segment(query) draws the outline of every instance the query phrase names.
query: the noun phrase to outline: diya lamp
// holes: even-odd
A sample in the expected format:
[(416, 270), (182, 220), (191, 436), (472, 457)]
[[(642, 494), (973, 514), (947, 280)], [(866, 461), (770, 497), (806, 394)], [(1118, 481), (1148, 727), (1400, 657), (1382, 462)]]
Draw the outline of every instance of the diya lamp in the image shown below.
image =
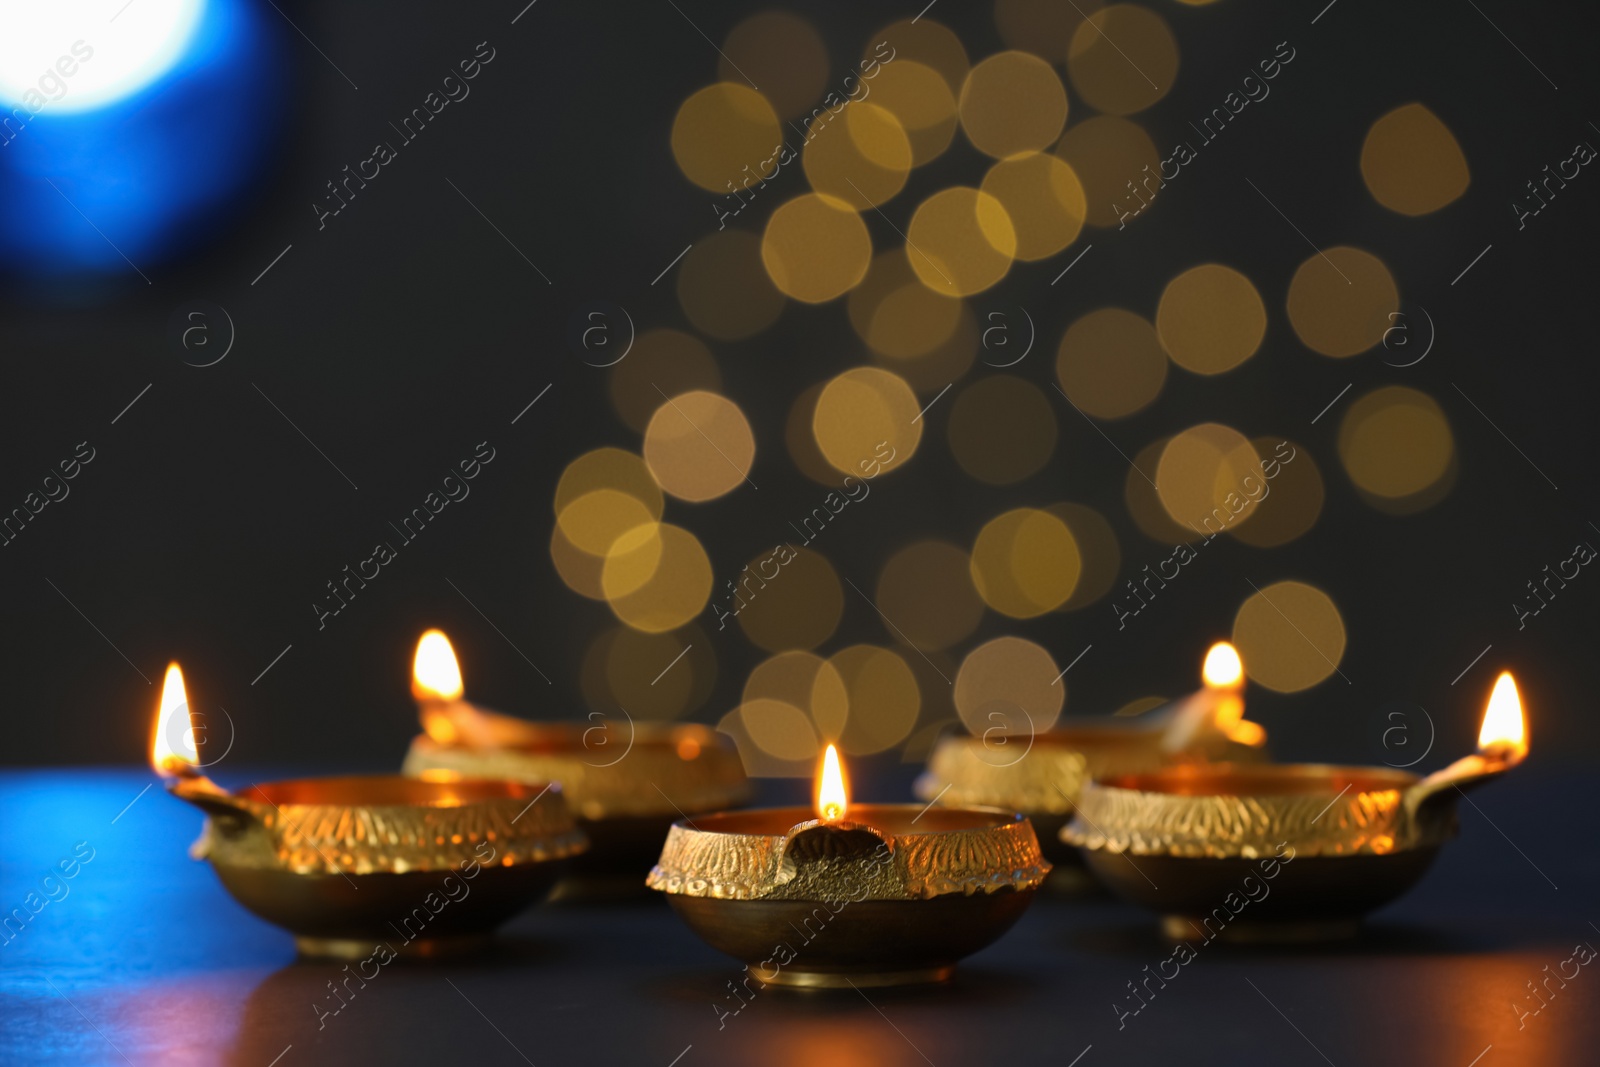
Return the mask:
[(736, 749), (727, 737), (699, 724), (624, 723), (590, 722), (533, 722), (482, 708), (463, 699), (464, 686), (458, 661), (445, 634), (431, 629), (419, 640), (413, 666), (412, 688), (424, 732), (413, 740), (401, 770), (412, 775), (438, 770), (531, 783), (558, 782), (591, 843), (590, 851), (574, 865), (574, 874), (594, 880), (587, 888), (624, 876), (630, 892), (637, 892), (638, 877), (648, 870), (673, 819), (739, 806), (749, 798), (750, 786)]
[(291, 932), (302, 955), (354, 959), (370, 956), (384, 944), (392, 955), (428, 957), (483, 946), (497, 926), (548, 892), (568, 859), (588, 846), (556, 786), (469, 778), (448, 771), (417, 778), (394, 775), (326, 777), (269, 782), (230, 793), (200, 773), (181, 670), (173, 663), (167, 670), (153, 731), (150, 761), (175, 796), (200, 808), (208, 817), (190, 855), (209, 861), (228, 892), (250, 912)]
[[(1025, 813), (1039, 832), (1047, 857), (1060, 867), (1058, 879), (1082, 868), (1077, 851), (1059, 842), (1059, 832), (1072, 816), (1081, 790), (1092, 780), (1115, 775), (1152, 771), (1171, 764), (1221, 760), (1247, 763), (1265, 758), (1266, 733), (1258, 724), (1244, 719), (1243, 670), (1237, 651), (1225, 641), (1211, 647), (1202, 668), (1203, 689), (1136, 718), (1105, 716), (1076, 718), (1034, 735), (1006, 735), (995, 741), (988, 737), (950, 736), (942, 738), (931, 753), (927, 770), (916, 782), (915, 793), (922, 799), (954, 807), (993, 806)], [(1071, 881), (1083, 883), (1080, 872)]]
[(795, 807), (718, 813), (674, 822), (647, 881), (707, 944), (745, 963), (748, 975), (763, 985), (811, 988), (883, 986), (945, 981), (958, 961), (992, 943), (1017, 921), (1050, 871), (1027, 817), (999, 809), (851, 803), (835, 747), (828, 744), (818, 775), (814, 809)]
[(1497, 777), (1524, 760), (1528, 750), (1526, 723), (1513, 677), (1504, 671), (1495, 682), (1481, 726), (1477, 751), (1424, 778), (1392, 768), (1311, 764), (1183, 766), (1110, 777), (1084, 788), (1074, 820), (1060, 832), (1063, 840), (1080, 848), (1092, 872), (1116, 894), (1160, 912), (1164, 934), (1176, 940), (1287, 942), (1331, 939), (1355, 934), (1364, 915), (1402, 895), (1423, 876), (1444, 843), (1457, 832), (1456, 803), (1463, 790)]

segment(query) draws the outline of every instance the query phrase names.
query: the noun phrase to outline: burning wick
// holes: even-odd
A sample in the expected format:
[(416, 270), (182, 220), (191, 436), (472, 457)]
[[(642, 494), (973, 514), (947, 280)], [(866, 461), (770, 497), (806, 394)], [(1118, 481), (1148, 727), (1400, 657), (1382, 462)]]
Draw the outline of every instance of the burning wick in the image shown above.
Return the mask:
[(842, 820), (848, 808), (848, 794), (841, 765), (836, 748), (833, 744), (828, 744), (825, 751), (817, 785), (815, 809), (820, 820), (826, 823), (835, 823)]
[(1239, 744), (1255, 747), (1265, 743), (1265, 731), (1259, 724), (1244, 720), (1243, 688), (1245, 677), (1242, 661), (1235, 647), (1226, 641), (1214, 644), (1207, 652), (1202, 669), (1204, 688), (1184, 701), (1172, 718), (1162, 742), (1163, 749), (1171, 754), (1183, 751), (1207, 733), (1219, 733)]
[(1528, 752), (1527, 728), (1518, 691), (1511, 673), (1506, 671), (1498, 675), (1488, 702), (1478, 737), (1479, 753), (1487, 759), (1502, 761), (1510, 765), (1520, 762)]
[(426, 734), (439, 745), (489, 749), (512, 746), (534, 739), (533, 727), (522, 720), (478, 707), (463, 699), (464, 683), (458, 660), (449, 639), (441, 630), (430, 629), (419, 638), (413, 662), (412, 694), (417, 702), (420, 721)]
[(150, 761), (153, 769), (164, 777), (197, 777), (199, 758), (182, 673), (177, 663), (173, 662), (167, 667), (152, 735)]

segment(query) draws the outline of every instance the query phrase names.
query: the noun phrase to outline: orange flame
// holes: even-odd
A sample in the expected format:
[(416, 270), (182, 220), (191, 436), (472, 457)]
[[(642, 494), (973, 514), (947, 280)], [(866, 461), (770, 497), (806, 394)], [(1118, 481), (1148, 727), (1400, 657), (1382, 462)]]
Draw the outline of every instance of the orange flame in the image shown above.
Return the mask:
[(1242, 684), (1244, 674), (1241, 658), (1233, 645), (1225, 641), (1214, 644), (1209, 650), (1205, 658), (1201, 675), (1206, 685), (1211, 688), (1234, 688)]
[(1498, 676), (1487, 704), (1478, 740), (1479, 750), (1487, 753), (1494, 751), (1507, 755), (1514, 761), (1520, 761), (1528, 752), (1527, 725), (1519, 695), (1512, 675), (1507, 671)]
[(826, 748), (817, 782), (815, 807), (818, 817), (824, 822), (837, 822), (843, 818), (848, 808), (848, 791), (836, 747), (830, 743)]
[(150, 755), (151, 766), (159, 774), (169, 777), (194, 773), (199, 760), (182, 674), (178, 664), (173, 661), (167, 669), (153, 727)]
[(412, 691), (415, 699), (447, 702), (459, 700), (464, 690), (459, 663), (449, 640), (441, 630), (431, 629), (424, 633), (419, 640), (414, 658)]

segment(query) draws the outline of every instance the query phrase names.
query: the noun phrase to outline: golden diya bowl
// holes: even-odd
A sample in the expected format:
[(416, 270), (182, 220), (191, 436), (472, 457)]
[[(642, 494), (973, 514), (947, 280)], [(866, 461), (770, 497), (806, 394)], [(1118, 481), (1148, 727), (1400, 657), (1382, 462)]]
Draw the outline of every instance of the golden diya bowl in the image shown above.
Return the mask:
[(442, 769), (468, 775), (531, 783), (557, 781), (590, 842), (590, 851), (573, 865), (575, 875), (605, 877), (623, 874), (633, 880), (650, 868), (674, 819), (740, 806), (748, 799), (751, 788), (735, 748), (727, 737), (699, 724), (634, 724), (627, 729), (571, 723), (533, 722), (496, 715), (501, 725), (513, 724), (496, 746), (445, 744), (424, 733), (415, 738), (402, 766), (406, 775)]
[(1164, 935), (1186, 941), (1297, 942), (1353, 936), (1364, 915), (1396, 899), (1420, 880), (1456, 826), (1454, 785), (1386, 768), (1309, 764), (1257, 765), (1182, 766), (1114, 777), (1087, 785), (1079, 798), (1076, 816), (1061, 830), (1061, 840), (1080, 849), (1092, 873), (1117, 895), (1160, 913)]
[(1017, 921), (1050, 871), (1028, 819), (1013, 812), (864, 804), (850, 806), (846, 819), (819, 822), (810, 809), (795, 807), (716, 814), (674, 823), (646, 884), (666, 894), (673, 908), (709, 945), (745, 963), (749, 974), (762, 984), (808, 988), (887, 986), (948, 980), (957, 961), (992, 943)]
[(369, 956), (383, 944), (395, 955), (428, 957), (482, 946), (496, 927), (549, 892), (568, 858), (583, 852), (588, 845), (556, 786), (467, 778), (448, 772), (431, 772), (423, 778), (394, 775), (315, 778), (265, 783), (229, 793), (198, 774), (184, 772), (169, 785), (170, 792), (204, 810), (209, 817), (191, 855), (208, 860), (231, 895), (254, 914), (291, 932), (303, 955), (351, 959)]

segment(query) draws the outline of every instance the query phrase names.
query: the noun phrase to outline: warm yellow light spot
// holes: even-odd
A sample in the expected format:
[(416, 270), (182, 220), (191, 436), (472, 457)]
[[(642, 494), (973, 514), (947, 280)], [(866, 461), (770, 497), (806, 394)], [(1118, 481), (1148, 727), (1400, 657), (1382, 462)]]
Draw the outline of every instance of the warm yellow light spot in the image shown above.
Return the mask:
[(1006, 512), (989, 521), (978, 533), (972, 552), (970, 570), (974, 584), (983, 600), (994, 610), (1014, 618), (1031, 618), (1060, 607), (1073, 594), (1081, 573), (1081, 556), (1070, 529), (1060, 518), (1040, 509), (1018, 508)]
[(753, 81), (783, 119), (794, 119), (809, 112), (822, 97), (828, 83), (829, 63), (826, 46), (814, 27), (803, 18), (788, 11), (770, 10), (750, 16), (733, 28), (720, 48), (719, 75), (724, 82), (741, 83), (747, 78)]
[(1122, 227), (1129, 221), (1125, 216), (1142, 218), (1145, 206), (1153, 200), (1161, 184), (1160, 171), (1161, 155), (1145, 130), (1135, 122), (1113, 115), (1091, 117), (1067, 129), (1054, 151), (1073, 168), (1085, 191), (1088, 224), (1097, 227)]
[[(1057, 679), (1061, 671), (1053, 656), (1039, 644), (1013, 635), (993, 639), (971, 650), (963, 660), (954, 682), (953, 698), (957, 711), (969, 731), (978, 738), (992, 738), (1002, 733), (1026, 737), (1052, 728), (1063, 709), (1066, 692), (1064, 682)], [(1024, 745), (1019, 743), (1014, 754), (1020, 757)]]
[(1159, 496), (1154, 481), (1161, 458), (1171, 438), (1158, 438), (1136, 453), (1124, 478), (1124, 501), (1130, 515), (1142, 533), (1154, 541), (1169, 546), (1196, 541), (1203, 535), (1195, 530), (1178, 524), (1168, 513)]
[(1515, 759), (1520, 760), (1528, 752), (1527, 725), (1517, 688), (1510, 672), (1501, 672), (1495, 683), (1485, 711), (1478, 739), (1478, 748), (1486, 753), (1499, 752), (1509, 753)]
[(1158, 396), (1167, 376), (1168, 362), (1153, 325), (1143, 318), (1122, 308), (1102, 308), (1082, 316), (1068, 327), (1058, 347), (1056, 371), (1061, 387), (1073, 404), (1092, 417), (1105, 419), (1125, 417), (1145, 408)]
[(913, 215), (907, 233), (907, 257), (921, 282), (936, 292), (951, 296), (974, 295), (993, 286), (1006, 276), (1017, 250), (1017, 235), (1011, 221), (1000, 201), (990, 194), (969, 187), (959, 186), (940, 191), (923, 202)]
[(458, 661), (450, 641), (442, 631), (431, 628), (420, 637), (414, 654), (412, 692), (417, 700), (454, 701), (461, 699), (464, 689), (463, 680)]
[(876, 256), (864, 281), (851, 292), (847, 300), (849, 316), (856, 333), (878, 354), (896, 360), (911, 360), (928, 354), (950, 338), (959, 321), (963, 305), (961, 299), (936, 292), (921, 283), (912, 269), (904, 247), (895, 247)]
[(606, 598), (600, 581), (605, 558), (581, 550), (564, 534), (558, 522), (551, 527), (550, 550), (552, 562), (563, 582), (573, 591), (589, 599), (602, 600)]
[(1261, 461), (1250, 441), (1237, 431), (1217, 423), (1204, 423), (1186, 430), (1167, 441), (1153, 478), (1160, 501), (1175, 522), (1204, 537), (1239, 526), (1252, 516), (1253, 510), (1267, 489)]
[(1251, 680), (1277, 692), (1297, 692), (1318, 684), (1336, 672), (1346, 647), (1346, 631), (1337, 607), (1325, 593), (1300, 581), (1279, 581), (1254, 592), (1241, 606), (1235, 618), (1232, 636)]
[(645, 432), (642, 450), (645, 462), (663, 489), (677, 498), (693, 502), (712, 500), (744, 484), (755, 457), (755, 440), (747, 418), (736, 403), (711, 391), (697, 390), (670, 397), (657, 409)]
[(1326, 356), (1341, 357), (1356, 355), (1379, 343), (1395, 322), (1393, 316), (1399, 309), (1399, 295), (1393, 278), (1385, 264), (1373, 254), (1348, 246), (1335, 246), (1307, 258), (1296, 271), (1290, 284), (1286, 307), (1291, 325), (1303, 344)]
[[(1260, 747), (1265, 744), (1267, 737), (1265, 729), (1258, 723), (1248, 720), (1242, 719), (1225, 724), (1223, 728), (1227, 737), (1237, 744), (1253, 747)], [(1184, 0), (1184, 2), (1193, 2), (1193, 0)]]
[(903, 188), (914, 160), (910, 141), (898, 118), (891, 111), (865, 100), (846, 107), (841, 114), (815, 132), (804, 148), (802, 159), (803, 170), (816, 191), (836, 198), (860, 211), (889, 201)]
[(174, 661), (167, 668), (153, 726), (150, 754), (151, 767), (160, 775), (172, 776), (192, 771), (198, 764), (199, 760), (183, 678), (179, 667)]
[(1118, 579), (1122, 556), (1116, 533), (1106, 518), (1093, 508), (1077, 503), (1055, 503), (1044, 509), (1066, 524), (1079, 550), (1081, 561), (1080, 578), (1072, 594), (1057, 610), (1071, 611), (1088, 606), (1107, 594)]
[[(568, 464), (558, 481), (554, 497), (554, 510), (559, 522), (570, 505), (592, 492), (608, 490), (633, 498), (641, 505), (650, 522), (660, 518), (664, 504), (661, 488), (640, 456), (615, 447), (603, 447), (581, 455)], [(562, 526), (567, 535), (578, 547), (595, 555), (604, 555), (614, 538), (632, 527), (590, 523), (590, 508), (604, 515), (625, 509), (626, 505), (614, 500), (590, 500)]]
[[(1449, 476), (1454, 455), (1453, 435), (1444, 412), (1431, 396), (1404, 386), (1386, 386), (1359, 398), (1345, 413), (1339, 431), (1339, 453), (1348, 475), (1358, 488), (1382, 501), (1404, 504), (1423, 496)], [(1431, 498), (1417, 503), (1433, 503)]]
[[(718, 612), (738, 610), (737, 620), (746, 637), (759, 647), (773, 652), (813, 648), (832, 636), (842, 615), (844, 602), (842, 586), (832, 565), (820, 553), (795, 545), (784, 544), (751, 560), (734, 578), (734, 588), (717, 597)], [(805, 524), (800, 529), (816, 535), (833, 516), (824, 504), (796, 522)]]
[(997, 29), (1006, 47), (1030, 52), (1051, 63), (1058, 64), (1067, 62), (1069, 46), (1075, 31), (1088, 15), (1098, 11), (1104, 6), (1101, 0), (1076, 0), (1066, 3), (1055, 0), (996, 0), (994, 15)]
[(812, 722), (801, 709), (782, 701), (765, 698), (755, 698), (740, 704), (740, 713), (745, 730), (753, 744), (769, 755), (784, 761), (812, 760), (816, 757), (820, 740)]
[(816, 405), (826, 383), (817, 383), (806, 388), (794, 399), (785, 422), (785, 444), (791, 460), (807, 478), (833, 489), (839, 486), (839, 473), (824, 457), (819, 449), (813, 427)]
[(1467, 161), (1453, 133), (1431, 110), (1419, 103), (1408, 103), (1380, 117), (1368, 131), (1362, 148), (1360, 166), (1367, 188), (1381, 205), (1403, 215), (1418, 216), (1436, 211), (1462, 196), (1470, 182)]
[(1038, 472), (1049, 461), (1057, 442), (1057, 425), (1050, 401), (1039, 388), (1021, 377), (997, 373), (981, 378), (963, 390), (951, 406), (947, 428), (949, 444), (958, 464), (970, 477), (990, 485), (1012, 485)]
[(815, 808), (818, 817), (825, 822), (836, 822), (844, 817), (848, 809), (848, 792), (837, 750), (833, 744), (827, 744), (817, 780)]
[(957, 126), (956, 100), (951, 88), (937, 71), (923, 63), (897, 56), (891, 64), (879, 67), (875, 76), (869, 83), (871, 102), (887, 110), (898, 120), (909, 142), (913, 166), (920, 166), (939, 156), (948, 148)]
[(1206, 686), (1213, 688), (1233, 688), (1242, 684), (1244, 676), (1243, 665), (1237, 650), (1229, 642), (1218, 642), (1210, 648), (1204, 660), (1202, 671), (1202, 677)]
[[(830, 657), (828, 662), (843, 683), (848, 714), (838, 742), (845, 751), (855, 755), (868, 755), (886, 750), (902, 742), (915, 726), (921, 709), (921, 693), (913, 671), (901, 656), (887, 649), (858, 643), (841, 650)], [(826, 731), (837, 721), (839, 709), (817, 693), (814, 703), (818, 725)]]
[[(721, 374), (712, 354), (703, 342), (687, 333), (669, 328), (656, 328), (640, 334), (627, 354), (610, 369), (609, 391), (612, 403), (622, 421), (635, 431), (643, 433), (652, 416), (663, 402), (663, 395), (671, 396), (697, 389), (716, 391), (721, 388)], [(688, 271), (689, 259), (702, 245), (697, 244), (679, 270)], [(732, 235), (733, 230), (702, 243), (707, 244)], [(765, 276), (756, 260), (755, 274), (765, 283)], [(755, 238), (748, 234), (739, 234), (754, 245)], [(680, 280), (680, 301), (683, 294)]]
[[(1306, 532), (1316, 523), (1323, 506), (1325, 494), (1323, 479), (1307, 447), (1280, 437), (1264, 436), (1252, 439), (1252, 446), (1263, 459), (1263, 472), (1268, 488), (1267, 493), (1252, 510), (1249, 522), (1230, 526), (1228, 532), (1242, 542), (1258, 547), (1274, 547), (1291, 542)], [(1281, 457), (1291, 457), (1284, 463)]]
[(1155, 323), (1161, 342), (1175, 363), (1202, 376), (1220, 374), (1235, 368), (1256, 353), (1264, 337), (1267, 323), (1265, 306), (1253, 283), (1244, 275), (1228, 267), (1212, 263), (1189, 268), (1168, 283), (1161, 297)]
[(645, 632), (660, 633), (682, 626), (703, 610), (710, 595), (713, 578), (709, 558), (692, 532), (664, 522), (649, 529), (647, 537), (640, 530), (621, 538), (607, 558), (602, 574), (602, 584), (614, 613), (623, 623)]
[(945, 649), (967, 638), (981, 621), (983, 606), (971, 579), (969, 555), (958, 546), (942, 541), (926, 540), (911, 544), (890, 556), (878, 578), (875, 603), (885, 616), (894, 620), (912, 645), (923, 650)]
[(1153, 11), (1137, 4), (1116, 4), (1091, 14), (1074, 31), (1068, 51), (1067, 69), (1075, 89), (1090, 106), (1109, 115), (1125, 115), (1144, 110), (1164, 97), (1170, 90), (1177, 75), (1179, 55), (1177, 45), (1165, 20)]
[(871, 240), (864, 222), (848, 203), (828, 195), (813, 193), (799, 196), (781, 205), (770, 217), (762, 242), (762, 260), (775, 286), (788, 297), (807, 303), (822, 303), (838, 297), (859, 283), (865, 274), (872, 256)]
[[(874, 69), (881, 74), (908, 61), (926, 66), (938, 72), (952, 93), (959, 91), (969, 69), (968, 58), (960, 38), (947, 27), (929, 18), (902, 20), (888, 25), (868, 37), (862, 53), (863, 58), (881, 61), (879, 66), (862, 70), (864, 75)], [(881, 59), (893, 57), (887, 64), (882, 64)]]
[[(843, 680), (831, 663), (809, 651), (791, 650), (779, 653), (761, 662), (750, 672), (743, 687), (742, 700), (747, 703), (764, 700), (790, 705), (804, 712), (823, 735), (834, 737), (841, 736), (848, 718), (848, 697)], [(815, 755), (814, 750), (805, 754), (808, 759)]]
[(557, 519), (557, 526), (577, 548), (593, 556), (603, 557), (619, 539), (635, 531), (647, 531), (657, 520), (643, 501), (620, 490), (604, 488), (586, 493), (573, 501), (562, 510)]
[(1000, 202), (1015, 228), (1017, 240), (1016, 258), (1027, 261), (1044, 259), (1061, 251), (1079, 236), (1087, 213), (1084, 188), (1071, 168), (1056, 155), (1043, 152), (1026, 152), (1000, 160), (991, 167), (980, 187)]
[[(717, 340), (733, 341), (755, 336), (774, 323), (783, 309), (784, 299), (762, 267), (760, 237), (753, 233), (729, 228), (694, 243), (678, 268), (677, 296), (686, 316), (698, 330)], [(618, 371), (639, 358), (637, 350), (618, 366)], [(669, 394), (673, 391), (665, 380), (659, 383)], [(709, 384), (682, 382), (686, 385)]]
[[(579, 677), (585, 704), (600, 716), (591, 716), (591, 723), (608, 729), (592, 733), (588, 760), (601, 762), (621, 754), (627, 743), (628, 725), (619, 708), (626, 708), (629, 715), (638, 720), (673, 720), (701, 706), (710, 695), (716, 672), (714, 645), (695, 625), (666, 633), (646, 633), (621, 625), (606, 628), (591, 642), (582, 660)], [(602, 736), (607, 747), (598, 744)]]
[(713, 193), (744, 197), (762, 181), (773, 177), (778, 162), (772, 158), (783, 137), (778, 117), (765, 97), (741, 82), (722, 81), (697, 91), (685, 101), (676, 114), (671, 133), (671, 147), (678, 165), (689, 180)]
[(1033, 54), (1007, 50), (988, 57), (971, 69), (961, 89), (958, 106), (962, 127), (974, 147), (998, 160), (1023, 152), (1043, 150), (1056, 141), (1067, 119), (1068, 103), (1064, 87), (1051, 65)]
[(818, 396), (811, 426), (821, 454), (835, 469), (858, 478), (871, 478), (904, 464), (918, 448), (924, 424), (915, 394), (901, 377), (879, 368), (859, 367), (844, 372), (829, 381)]

